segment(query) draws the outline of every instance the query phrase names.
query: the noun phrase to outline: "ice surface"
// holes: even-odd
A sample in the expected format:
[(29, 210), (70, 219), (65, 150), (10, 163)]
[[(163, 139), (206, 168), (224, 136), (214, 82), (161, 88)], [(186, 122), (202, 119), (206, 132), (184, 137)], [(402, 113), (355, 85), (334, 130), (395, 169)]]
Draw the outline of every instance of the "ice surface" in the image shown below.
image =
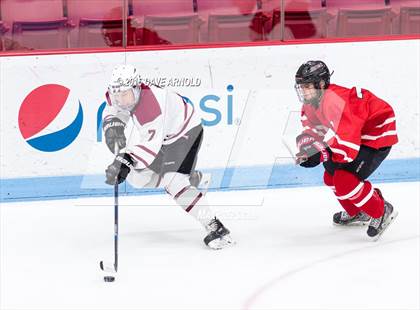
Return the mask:
[(212, 192), (207, 195), (237, 242), (235, 247), (217, 251), (206, 249), (201, 241), (205, 234), (201, 227), (166, 196), (120, 197), (120, 267), (114, 283), (104, 283), (99, 260), (113, 260), (113, 197), (39, 202), (2, 204), (0, 211), (1, 220), (0, 309), (259, 309), (419, 309), (420, 274), (419, 269), (419, 215), (420, 183), (379, 184), (383, 193), (399, 212), (399, 216), (377, 243), (367, 240), (366, 228), (345, 228), (332, 226), (332, 214), (340, 208), (327, 187), (313, 187), (251, 191)]

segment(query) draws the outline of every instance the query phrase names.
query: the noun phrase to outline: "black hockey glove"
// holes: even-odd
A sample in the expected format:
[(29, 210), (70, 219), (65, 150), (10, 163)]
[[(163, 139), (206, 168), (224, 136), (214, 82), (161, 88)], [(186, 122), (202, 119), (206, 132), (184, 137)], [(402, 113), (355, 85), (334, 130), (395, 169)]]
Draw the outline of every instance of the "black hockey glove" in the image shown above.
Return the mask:
[(322, 162), (328, 161), (331, 156), (331, 151), (327, 145), (323, 142), (318, 141), (314, 138), (306, 134), (301, 134), (303, 135), (298, 136), (296, 140), (299, 151), (296, 155), (296, 163), (303, 167), (308, 168), (316, 167), (318, 165)]
[(116, 117), (110, 119), (103, 122), (103, 128), (105, 137), (105, 141), (110, 151), (113, 153), (115, 152), (115, 145), (119, 150), (123, 149), (126, 145), (126, 138), (124, 134), (125, 123)]
[(105, 183), (112, 185), (119, 184), (124, 182), (131, 169), (133, 165), (133, 161), (130, 155), (126, 153), (119, 153), (116, 157), (113, 163), (107, 167), (106, 172), (105, 170), (106, 175), (106, 179)]

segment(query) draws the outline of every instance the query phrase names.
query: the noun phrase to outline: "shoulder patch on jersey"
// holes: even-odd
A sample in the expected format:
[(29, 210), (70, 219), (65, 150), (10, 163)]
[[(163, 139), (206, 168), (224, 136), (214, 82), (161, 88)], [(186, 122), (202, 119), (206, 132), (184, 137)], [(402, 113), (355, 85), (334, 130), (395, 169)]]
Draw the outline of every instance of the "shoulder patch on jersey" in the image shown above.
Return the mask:
[(138, 121), (142, 125), (151, 122), (157, 118), (158, 116), (162, 114), (159, 103), (153, 93), (151, 89), (147, 85), (141, 84), (141, 91), (139, 103), (133, 114), (135, 115)]

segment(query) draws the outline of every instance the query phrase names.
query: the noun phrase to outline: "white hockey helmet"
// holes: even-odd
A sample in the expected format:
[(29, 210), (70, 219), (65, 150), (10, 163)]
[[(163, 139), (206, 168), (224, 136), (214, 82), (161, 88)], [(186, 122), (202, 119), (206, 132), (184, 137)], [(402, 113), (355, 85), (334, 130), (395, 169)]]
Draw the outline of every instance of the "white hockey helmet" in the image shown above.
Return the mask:
[(140, 78), (135, 67), (131, 65), (118, 65), (113, 69), (111, 77), (108, 88), (108, 91), (111, 98), (112, 103), (117, 105), (120, 108), (124, 110), (131, 111), (139, 101), (140, 93), (140, 89), (139, 85), (140, 81)]

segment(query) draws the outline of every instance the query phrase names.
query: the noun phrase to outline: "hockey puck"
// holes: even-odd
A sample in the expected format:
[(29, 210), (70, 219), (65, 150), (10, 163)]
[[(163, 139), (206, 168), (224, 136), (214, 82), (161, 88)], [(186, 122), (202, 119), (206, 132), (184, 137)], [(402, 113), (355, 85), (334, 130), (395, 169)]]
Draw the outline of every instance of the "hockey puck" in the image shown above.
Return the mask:
[(105, 276), (104, 279), (105, 282), (114, 282), (115, 278), (116, 277), (110, 276)]

